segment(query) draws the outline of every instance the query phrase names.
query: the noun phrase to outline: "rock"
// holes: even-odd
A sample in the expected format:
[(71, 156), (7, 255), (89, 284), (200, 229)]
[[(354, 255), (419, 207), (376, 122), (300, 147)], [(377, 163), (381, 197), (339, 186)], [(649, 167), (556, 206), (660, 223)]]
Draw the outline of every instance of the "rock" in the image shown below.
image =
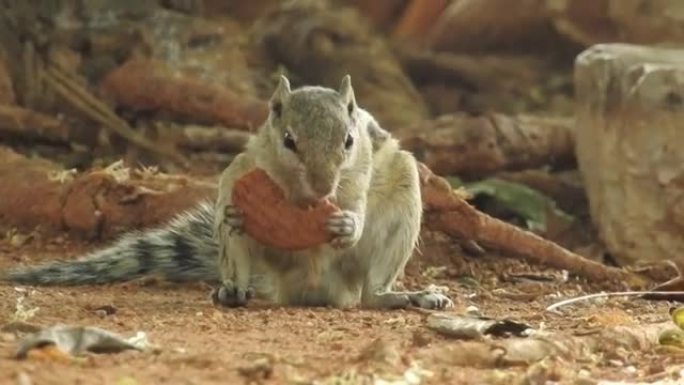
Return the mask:
[(684, 252), (684, 119), (684, 51), (619, 44), (595, 45), (579, 55), (576, 61), (575, 78), (577, 101), (576, 154), (586, 187), (592, 217), (606, 246), (620, 264), (631, 264), (638, 261), (652, 261), (681, 256)]

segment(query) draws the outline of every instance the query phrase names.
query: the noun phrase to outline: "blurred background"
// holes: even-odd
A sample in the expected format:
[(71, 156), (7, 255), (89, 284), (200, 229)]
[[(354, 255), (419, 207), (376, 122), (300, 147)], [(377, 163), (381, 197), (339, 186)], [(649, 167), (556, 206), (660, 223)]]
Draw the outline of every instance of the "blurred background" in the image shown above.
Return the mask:
[[(572, 69), (575, 55), (593, 44), (617, 41), (652, 45), (683, 39), (684, 5), (677, 0), (463, 0), (291, 1), (175, 0), (154, 1), (4, 0), (0, 14), (0, 140), (22, 153), (35, 153), (80, 169), (116, 160), (126, 152), (127, 160), (160, 164), (167, 170), (178, 165), (170, 151), (201, 162), (197, 172), (215, 172), (223, 167), (244, 140), (239, 131), (257, 126), (264, 115), (260, 101), (268, 100), (278, 74), (285, 73), (294, 85), (317, 84), (336, 87), (344, 73), (351, 73), (360, 104), (375, 114), (389, 131), (399, 131), (445, 114), (531, 114), (560, 117), (573, 115)], [(130, 137), (135, 133), (161, 149), (151, 150)], [(30, 119), (32, 129), (11, 126)]]

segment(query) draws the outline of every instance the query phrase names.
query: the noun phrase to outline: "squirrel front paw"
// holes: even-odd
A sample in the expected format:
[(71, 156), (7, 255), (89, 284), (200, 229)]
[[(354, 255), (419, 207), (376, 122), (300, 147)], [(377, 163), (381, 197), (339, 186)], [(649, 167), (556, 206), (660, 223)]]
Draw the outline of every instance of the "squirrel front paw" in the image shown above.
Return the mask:
[(331, 215), (327, 222), (327, 229), (334, 237), (330, 243), (333, 248), (344, 249), (354, 246), (361, 236), (360, 225), (360, 220), (359, 215), (351, 211), (345, 210)]
[(224, 208), (223, 223), (229, 227), (229, 234), (237, 233), (239, 235), (244, 232), (243, 223), (243, 215), (241, 211), (235, 206), (231, 204), (227, 204)]

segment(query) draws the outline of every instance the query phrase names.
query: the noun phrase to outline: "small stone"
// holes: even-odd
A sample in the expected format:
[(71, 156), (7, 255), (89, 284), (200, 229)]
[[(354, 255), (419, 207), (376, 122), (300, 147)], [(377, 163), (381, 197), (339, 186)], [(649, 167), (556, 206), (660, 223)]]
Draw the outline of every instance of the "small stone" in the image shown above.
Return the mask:
[(272, 376), (273, 372), (273, 362), (272, 358), (268, 357), (261, 357), (256, 359), (252, 362), (247, 365), (238, 368), (238, 373), (244, 377), (249, 381), (260, 383), (262, 381), (268, 379)]
[(103, 318), (107, 316), (107, 312), (103, 310), (99, 309), (100, 310), (95, 310), (95, 315), (96, 315), (101, 318)]
[(33, 383), (31, 379), (27, 373), (22, 371), (23, 372), (19, 372), (17, 376), (17, 381), (18, 385), (32, 385)]
[(481, 314), (479, 308), (473, 305), (469, 306), (465, 309), (466, 314), (473, 316), (480, 316)]
[(95, 314), (99, 316), (99, 317), (103, 317), (114, 314), (118, 311), (117, 310), (114, 306), (110, 305), (104, 305), (98, 307), (94, 309)]

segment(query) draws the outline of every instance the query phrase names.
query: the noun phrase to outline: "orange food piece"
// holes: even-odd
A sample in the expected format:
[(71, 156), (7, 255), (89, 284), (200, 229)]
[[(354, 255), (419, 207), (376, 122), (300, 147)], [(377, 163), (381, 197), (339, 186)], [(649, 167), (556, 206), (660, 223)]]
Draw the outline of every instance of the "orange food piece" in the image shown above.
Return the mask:
[(255, 169), (246, 174), (236, 181), (232, 194), (233, 204), (243, 212), (243, 224), (245, 233), (260, 243), (279, 249), (292, 251), (305, 249), (321, 245), (330, 241), (332, 237), (326, 228), (326, 222), (331, 215), (339, 209), (329, 201), (323, 200), (308, 208), (301, 208), (287, 201), (282, 190), (262, 169)]

